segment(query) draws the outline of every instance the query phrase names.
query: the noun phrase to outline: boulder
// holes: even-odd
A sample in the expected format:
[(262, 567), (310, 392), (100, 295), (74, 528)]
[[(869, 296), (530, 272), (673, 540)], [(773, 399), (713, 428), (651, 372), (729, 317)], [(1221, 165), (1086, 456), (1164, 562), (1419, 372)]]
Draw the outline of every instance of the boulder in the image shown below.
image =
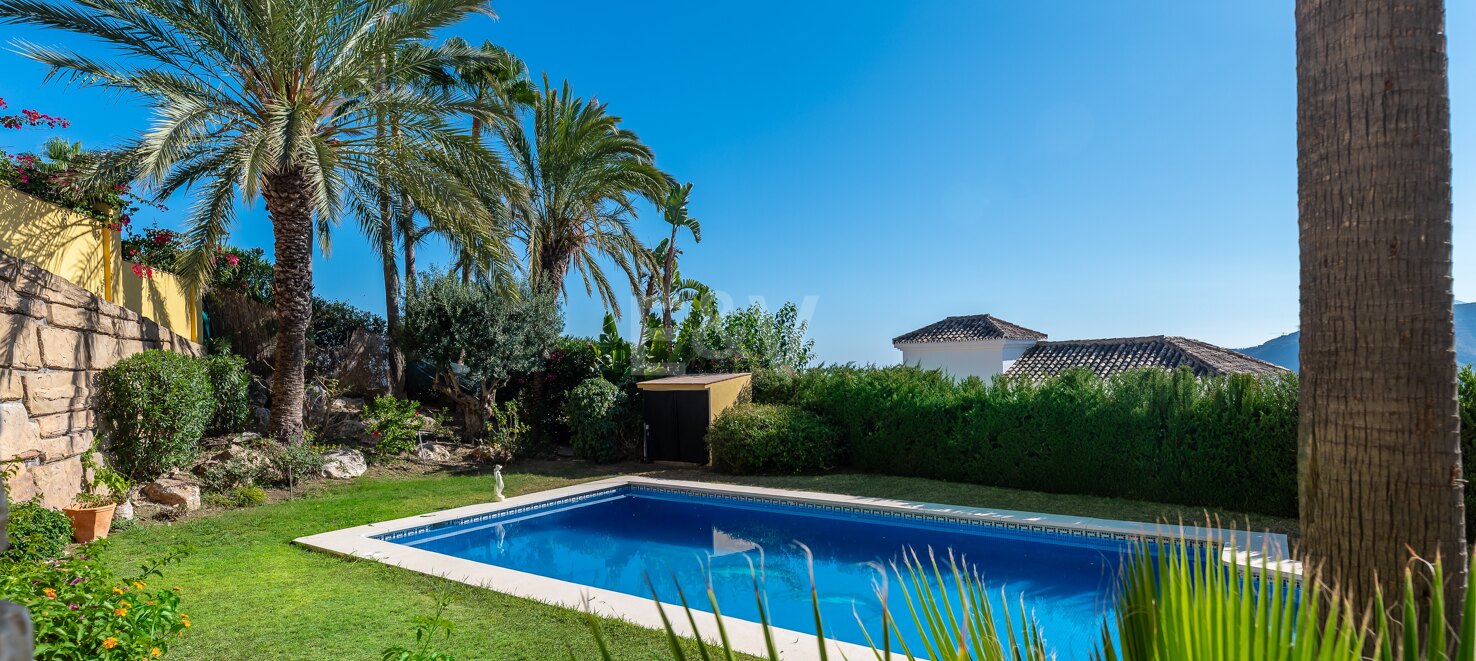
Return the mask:
[(430, 442), (425, 442), (418, 444), (414, 452), (417, 458), (423, 461), (439, 463), (449, 462), (452, 458), (452, 454), (449, 448), (441, 444)]
[(325, 477), (336, 479), (351, 479), (362, 475), (367, 469), (367, 464), (364, 456), (360, 451), (349, 449), (338, 449), (325, 453), (322, 472)]
[(182, 473), (175, 472), (144, 485), (142, 492), (150, 501), (174, 507), (184, 511), (198, 510), (201, 504), (201, 491), (199, 485)]
[(326, 420), (329, 410), (330, 397), (326, 389), (318, 384), (309, 384), (304, 388), (303, 409), (304, 425), (310, 428), (321, 428)]
[(253, 410), (254, 419), (258, 429), (264, 431), (268, 429), (270, 417), (270, 410), (263, 406), (255, 406)]

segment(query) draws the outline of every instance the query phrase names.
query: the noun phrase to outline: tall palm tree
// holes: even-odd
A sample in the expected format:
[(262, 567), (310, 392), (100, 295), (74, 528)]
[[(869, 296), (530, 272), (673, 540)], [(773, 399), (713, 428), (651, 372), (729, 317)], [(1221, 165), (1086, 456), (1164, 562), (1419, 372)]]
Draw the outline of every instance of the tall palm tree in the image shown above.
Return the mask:
[[(386, 346), (390, 391), (397, 396), (403, 395), (405, 362), (400, 345), (400, 281), (397, 260), (396, 237), (403, 241), (407, 271), (406, 289), (413, 286), (415, 275), (414, 259), (416, 246), (431, 232), (441, 234), (452, 246), (475, 245), (476, 250), (460, 249), (462, 255), (475, 254), (489, 261), (504, 256), (489, 246), (505, 245), (505, 241), (494, 241), (490, 230), (504, 214), (500, 198), (493, 197), (488, 208), (468, 210), (458, 205), (444, 211), (433, 198), (416, 203), (413, 193), (396, 184), (390, 164), (424, 159), (429, 153), (418, 145), (401, 140), (400, 124), (407, 119), (399, 115), (382, 115), (375, 118), (376, 144), (382, 147), (375, 179), (355, 178), (356, 191), (365, 203), (355, 210), (362, 230), (380, 257), (385, 288), (388, 335)], [(382, 55), (376, 86), (383, 90), (411, 87), (430, 87), (434, 93), (455, 92), (441, 82), (441, 70), (462, 64), (463, 59), (491, 59), (492, 55), (443, 51), (412, 43)], [(461, 179), (460, 184), (486, 198), (481, 191), (506, 188), (513, 177), (490, 151), (482, 165), (494, 166), (485, 172), (450, 159), (443, 159), (446, 167), (430, 164), (432, 169), (444, 169)], [(393, 80), (383, 73), (394, 61), (424, 59), (433, 64), (415, 69), (399, 69), (406, 76)], [(486, 106), (487, 98), (476, 99), (480, 109), (495, 111), (499, 120), (510, 116), (507, 106), (498, 105)], [(422, 214), (430, 220), (428, 227), (419, 227), (415, 219)], [(480, 122), (481, 112), (473, 115)]]
[(1391, 595), (1412, 551), (1423, 559), (1443, 558), (1451, 588), (1465, 586), (1465, 540), (1451, 282), (1451, 142), (1442, 0), (1297, 0), (1298, 146), (1301, 297), (1300, 501), (1304, 551), (1362, 604), (1372, 597), (1375, 574)]
[(665, 242), (662, 272), (662, 329), (669, 342), (673, 331), (673, 303), (672, 296), (677, 277), (676, 257), (681, 252), (675, 247), (679, 231), (684, 228), (692, 234), (694, 242), (701, 243), (701, 223), (695, 218), (690, 216), (687, 209), (692, 183), (688, 182), (682, 185), (670, 187), (662, 204), (663, 218), (671, 227), (670, 237)]
[(587, 294), (597, 294), (617, 317), (620, 311), (616, 293), (599, 261), (603, 257), (623, 271), (633, 292), (639, 291), (637, 264), (645, 250), (630, 227), (637, 197), (656, 202), (662, 198), (670, 180), (655, 167), (653, 153), (634, 133), (619, 126), (620, 118), (607, 113), (605, 104), (574, 97), (567, 83), (557, 90), (545, 83), (522, 123), (502, 123), (495, 125), (507, 151), (507, 158), (527, 189), (525, 195), (513, 202), (512, 211), (517, 237), (524, 242), (528, 256), (528, 276), (535, 290), (567, 295), (565, 279), (573, 271), (579, 271)]
[[(469, 96), (482, 102), (494, 102), (511, 113), (534, 102), (537, 96), (536, 91), (528, 77), (525, 63), (502, 47), (487, 41), (475, 49), (458, 36), (446, 40), (438, 49), (448, 64), (443, 73), (443, 83), (459, 86)], [(454, 267), (461, 274), (463, 284), (469, 284), (475, 274), (486, 278), (500, 272), (509, 262), (503, 260), (504, 242), (460, 241)], [(484, 188), (491, 209), (508, 210), (507, 201), (519, 191), (499, 191), (494, 188)], [(473, 116), (471, 120), (471, 138), (481, 142), (484, 126), (481, 118)]]
[[(80, 84), (137, 93), (155, 105), (153, 126), (118, 150), (99, 176), (143, 179), (162, 197), (188, 187), (198, 192), (188, 221), (186, 271), (194, 279), (208, 274), (210, 250), (234, 227), (236, 199), (263, 198), (272, 224), (275, 244), (274, 298), (278, 326), (270, 432), (280, 440), (301, 440), (305, 337), (311, 311), (314, 230), (321, 236), (344, 213), (348, 177), (372, 178), (384, 171), (402, 188), (453, 206), (473, 194), (427, 163), (479, 162), (487, 156), (448, 119), (477, 114), (492, 117), (491, 110), (464, 95), (375, 85), (381, 75), (394, 78), (435, 65), (429, 58), (403, 58), (385, 67), (382, 55), (475, 13), (490, 14), (485, 0), (88, 0), (84, 4), (47, 0), (0, 0), (0, 22), (54, 28), (103, 41), (124, 57), (96, 59), (65, 48), (22, 43), (17, 48), (24, 55), (51, 67), (51, 74)], [(376, 118), (390, 115), (401, 117), (398, 139), (432, 154), (411, 164), (382, 162)]]

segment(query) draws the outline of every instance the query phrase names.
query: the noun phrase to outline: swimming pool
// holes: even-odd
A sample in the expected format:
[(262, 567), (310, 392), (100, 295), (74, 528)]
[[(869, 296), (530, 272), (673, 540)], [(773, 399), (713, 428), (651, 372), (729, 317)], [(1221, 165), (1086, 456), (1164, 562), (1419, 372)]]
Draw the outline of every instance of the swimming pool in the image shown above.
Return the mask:
[[(692, 607), (710, 612), (704, 593), (709, 580), (737, 646), (758, 652), (763, 638), (756, 636), (755, 570), (759, 573), (771, 623), (782, 630), (781, 644), (793, 648), (795, 659), (812, 655), (815, 648), (809, 557), (796, 541), (810, 550), (826, 633), (850, 653), (867, 642), (863, 627), (876, 638), (881, 624), (876, 565), (900, 564), (904, 547), (958, 556), (978, 569), (995, 597), (1003, 589), (1016, 604), (1021, 594), (1061, 659), (1086, 658), (1109, 611), (1116, 573), (1134, 539), (1160, 532), (1143, 524), (644, 478), (621, 478), (488, 504), (318, 535), (297, 541), (315, 548), (365, 557), (566, 606), (582, 606), (658, 627), (649, 579), (662, 603), (679, 603), (675, 586), (680, 585)], [(888, 594), (891, 610), (909, 643), (918, 641), (894, 574)], [(1285, 547), (1281, 536), (1243, 535), (1239, 548)], [(1190, 535), (1213, 533), (1190, 528)]]

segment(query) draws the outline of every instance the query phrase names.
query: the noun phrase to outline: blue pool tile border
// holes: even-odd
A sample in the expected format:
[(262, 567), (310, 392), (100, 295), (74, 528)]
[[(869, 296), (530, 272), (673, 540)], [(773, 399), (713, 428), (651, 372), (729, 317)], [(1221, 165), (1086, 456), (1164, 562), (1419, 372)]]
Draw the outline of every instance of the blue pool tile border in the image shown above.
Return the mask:
[[(1039, 534), (1104, 541), (1128, 542), (1143, 538), (1155, 539), (1180, 538), (1172, 534), (1159, 534), (1149, 530), (1136, 533), (1004, 520), (988, 517), (987, 510), (977, 514), (961, 513), (940, 513), (900, 509), (890, 506), (874, 506), (820, 503), (776, 496), (728, 492), (676, 485), (640, 483), (616, 485), (587, 492), (401, 529), (369, 536), (374, 539), (393, 542), (439, 530), (511, 517), (539, 510), (574, 505), (588, 501), (641, 492), (678, 494), (712, 499), (754, 503), (844, 514), (855, 514)], [(1191, 539), (1187, 542), (1194, 546), (1210, 546), (1212, 539)]]
[(630, 486), (622, 485), (599, 490), (501, 509), (481, 514), (458, 518), (392, 531), (377, 535), (369, 535), (373, 539), (392, 542), (397, 540), (447, 528), (505, 518), (530, 511), (580, 503), (589, 500), (600, 499), (622, 494), (628, 490)]

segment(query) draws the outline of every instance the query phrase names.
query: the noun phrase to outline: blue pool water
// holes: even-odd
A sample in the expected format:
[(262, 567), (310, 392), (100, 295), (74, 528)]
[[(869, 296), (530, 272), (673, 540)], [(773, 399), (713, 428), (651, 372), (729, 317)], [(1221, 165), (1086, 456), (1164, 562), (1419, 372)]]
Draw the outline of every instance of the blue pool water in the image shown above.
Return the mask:
[[(875, 587), (877, 572), (867, 563), (902, 564), (903, 547), (914, 548), (924, 559), (930, 547), (942, 558), (950, 549), (980, 571), (996, 599), (1002, 587), (1016, 606), (1022, 595), (1060, 659), (1085, 659), (1096, 643), (1128, 542), (1031, 532), (777, 502), (760, 502), (633, 486), (619, 488), (573, 502), (554, 503), (382, 537), (388, 541), (510, 569), (644, 597), (652, 596), (646, 577), (650, 575), (663, 602), (679, 603), (672, 583), (679, 583), (694, 609), (711, 610), (703, 593), (709, 576), (724, 615), (758, 621), (751, 567), (761, 565), (770, 618), (775, 626), (811, 633), (815, 632), (806, 555), (793, 542), (802, 542), (813, 552), (814, 575), (827, 636), (866, 646), (863, 625), (879, 641), (881, 611)], [(894, 574), (888, 591), (891, 610), (910, 645), (919, 641)]]

